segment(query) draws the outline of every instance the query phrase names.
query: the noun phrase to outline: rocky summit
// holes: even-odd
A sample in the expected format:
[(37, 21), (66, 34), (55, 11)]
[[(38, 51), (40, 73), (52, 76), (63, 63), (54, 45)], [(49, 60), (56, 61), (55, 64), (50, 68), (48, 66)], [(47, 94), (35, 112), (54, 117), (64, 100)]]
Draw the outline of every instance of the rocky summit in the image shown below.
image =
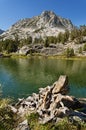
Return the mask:
[(65, 30), (70, 30), (74, 28), (74, 26), (70, 20), (66, 19), (56, 15), (54, 12), (50, 11), (45, 11), (41, 13), (41, 15), (30, 18), (27, 18), (20, 20), (10, 27), (6, 32), (1, 35), (2, 38), (6, 39), (10, 39), (10, 38), (14, 39), (16, 35), (20, 38), (18, 39), (28, 38), (26, 37), (30, 36), (34, 38), (37, 37), (37, 38), (41, 37), (52, 36), (57, 36), (59, 32), (65, 32)]
[[(86, 122), (86, 102), (81, 101), (78, 99), (72, 96), (69, 96), (68, 93), (69, 90), (68, 77), (64, 75), (61, 75), (58, 80), (53, 85), (45, 87), (46, 88), (40, 88), (38, 94), (34, 93), (30, 96), (25, 99), (19, 99), (19, 101), (15, 104), (14, 108), (13, 106), (9, 106), (14, 113), (17, 113), (18, 117), (20, 117), (24, 119), (23, 117), (28, 115), (29, 114), (34, 113), (38, 113), (39, 117), (39, 123), (44, 124), (49, 123), (47, 122), (52, 122), (57, 123), (65, 117), (68, 117), (69, 120), (73, 120), (71, 121), (74, 122), (78, 123), (78, 121), (81, 121)], [(20, 130), (19, 128), (21, 127), (22, 129), (22, 123), (24, 127), (28, 129), (27, 119), (26, 121), (26, 119), (17, 126), (16, 130)]]

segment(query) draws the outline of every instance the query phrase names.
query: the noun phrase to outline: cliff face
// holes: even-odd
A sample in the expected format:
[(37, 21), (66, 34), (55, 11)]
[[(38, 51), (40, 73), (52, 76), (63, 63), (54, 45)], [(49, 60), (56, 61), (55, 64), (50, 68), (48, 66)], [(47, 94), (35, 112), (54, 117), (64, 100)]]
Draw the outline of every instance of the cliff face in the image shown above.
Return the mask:
[(74, 28), (74, 26), (70, 20), (66, 19), (56, 15), (54, 12), (50, 11), (43, 11), (41, 15), (33, 17), (34, 18), (27, 18), (20, 20), (10, 27), (5, 33), (1, 35), (4, 39), (10, 38), (14, 38), (16, 34), (17, 36), (18, 34), (18, 36), (20, 39), (25, 38), (29, 37), (27, 36), (32, 36), (34, 39), (34, 37), (38, 37), (42, 36), (40, 37), (51, 36), (57, 36), (59, 32), (63, 32), (67, 29), (70, 30)]

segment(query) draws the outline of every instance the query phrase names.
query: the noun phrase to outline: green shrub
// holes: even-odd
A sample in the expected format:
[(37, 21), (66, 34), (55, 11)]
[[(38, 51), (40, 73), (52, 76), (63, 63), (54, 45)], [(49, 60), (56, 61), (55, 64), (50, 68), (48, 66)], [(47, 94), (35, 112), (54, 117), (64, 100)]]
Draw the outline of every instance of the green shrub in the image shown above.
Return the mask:
[(82, 52), (82, 47), (79, 47), (79, 50), (78, 50), (81, 55)]
[(72, 48), (67, 48), (66, 53), (66, 57), (71, 57), (75, 55), (74, 53), (74, 49)]
[(10, 101), (9, 99), (0, 99), (0, 130), (14, 130), (12, 129), (16, 126), (17, 122), (17, 115), (13, 113), (9, 107), (8, 106), (8, 105)]
[(86, 42), (83, 47), (83, 51), (86, 51)]
[(44, 42), (44, 46), (47, 47), (49, 47), (49, 41), (47, 37)]
[(43, 125), (44, 124), (39, 124), (39, 117), (37, 113), (32, 113), (32, 114), (28, 116), (28, 123), (30, 127), (30, 130), (86, 130), (86, 124), (84, 123), (78, 123), (74, 124), (70, 122), (69, 121), (67, 117), (63, 118), (62, 120), (57, 123), (52, 122), (52, 121)]

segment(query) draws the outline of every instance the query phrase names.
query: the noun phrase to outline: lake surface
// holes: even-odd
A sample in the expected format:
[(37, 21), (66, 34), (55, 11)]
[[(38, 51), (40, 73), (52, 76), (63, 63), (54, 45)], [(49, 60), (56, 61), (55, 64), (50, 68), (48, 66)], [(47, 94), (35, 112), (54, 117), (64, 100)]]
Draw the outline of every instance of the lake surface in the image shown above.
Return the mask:
[(13, 58), (15, 59), (7, 58), (1, 58), (0, 61), (0, 87), (2, 90), (2, 97), (14, 97), (14, 99), (19, 98), (17, 97), (23, 98), (21, 97), (26, 97), (34, 92), (38, 92), (38, 88), (41, 87), (45, 87), (48, 85), (50, 85), (58, 79), (60, 75), (64, 75), (62, 74), (68, 75), (69, 79), (70, 89), (70, 93), (68, 94), (78, 97), (86, 97), (86, 60), (64, 60), (44, 58), (32, 58), (28, 59), (22, 58)]

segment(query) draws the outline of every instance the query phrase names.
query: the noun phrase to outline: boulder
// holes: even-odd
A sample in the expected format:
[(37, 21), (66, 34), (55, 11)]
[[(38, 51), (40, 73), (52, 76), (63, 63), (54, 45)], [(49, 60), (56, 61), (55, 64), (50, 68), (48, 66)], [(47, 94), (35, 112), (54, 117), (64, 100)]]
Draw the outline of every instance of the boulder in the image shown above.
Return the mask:
[(82, 105), (79, 100), (78, 101), (75, 97), (69, 96), (64, 96), (61, 101), (62, 101), (64, 105), (70, 109), (74, 109), (72, 110), (82, 108)]
[(19, 54), (26, 55), (27, 53), (30, 49), (29, 47), (25, 45), (25, 47), (24, 45), (21, 49), (20, 47)]
[(30, 130), (30, 128), (29, 128), (27, 120), (22, 121), (24, 122), (19, 123), (19, 124), (16, 129), (17, 130)]
[(86, 113), (80, 112), (76, 110), (74, 111), (72, 111), (69, 115), (69, 119), (73, 120), (71, 121), (74, 122), (76, 121), (79, 122), (85, 121), (86, 123)]
[(68, 81), (68, 77), (65, 75), (63, 75), (59, 77), (58, 81), (57, 81), (53, 84), (53, 88), (52, 93), (55, 94), (60, 93), (64, 95), (66, 95), (67, 94), (69, 90)]
[(10, 105), (8, 105), (8, 106), (14, 114), (17, 113), (17, 109), (14, 107)]

